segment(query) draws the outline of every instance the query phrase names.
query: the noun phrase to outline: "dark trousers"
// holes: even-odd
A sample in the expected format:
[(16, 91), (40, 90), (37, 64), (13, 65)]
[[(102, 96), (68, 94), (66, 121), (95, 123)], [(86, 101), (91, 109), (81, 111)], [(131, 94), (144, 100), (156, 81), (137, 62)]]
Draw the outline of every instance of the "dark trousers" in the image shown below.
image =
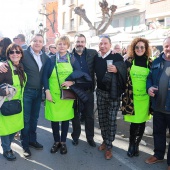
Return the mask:
[[(90, 91), (86, 93), (88, 93), (88, 100), (84, 105), (84, 109), (80, 112), (84, 115), (85, 121), (85, 131), (87, 140), (92, 140), (94, 136), (94, 96), (93, 92)], [(75, 108), (74, 117), (72, 120), (72, 123), (73, 131), (71, 135), (74, 140), (78, 140), (80, 136), (81, 131), (80, 114)]]
[[(165, 152), (166, 148), (166, 131), (167, 127), (170, 128), (170, 114), (167, 114), (159, 112), (154, 112), (153, 117), (153, 128), (154, 144), (154, 156), (159, 159), (164, 159)], [(170, 147), (168, 147), (167, 159), (167, 163), (169, 167), (170, 165)]]
[(69, 120), (65, 121), (62, 121), (61, 124), (61, 136), (60, 133), (60, 129), (59, 125), (60, 127), (59, 123), (61, 122), (53, 122), (52, 120), (51, 125), (53, 133), (54, 141), (57, 142), (66, 142), (66, 140), (68, 132), (69, 124)]
[(117, 128), (117, 124), (116, 120), (119, 107), (120, 107), (120, 98), (118, 98), (115, 100), (114, 100), (110, 98), (110, 94), (109, 92), (98, 89), (96, 90), (97, 100), (98, 116), (99, 120), (99, 124), (101, 129), (101, 133), (103, 140), (103, 141), (107, 147), (107, 149), (111, 149), (112, 147), (112, 143), (115, 139), (115, 136)]
[(40, 108), (42, 96), (42, 91), (41, 89), (39, 90), (27, 88), (25, 88), (23, 98), (24, 117), (24, 127), (21, 131), (22, 141), (22, 145), (24, 149), (28, 148), (29, 146), (29, 142), (36, 142), (37, 140), (36, 132), (39, 115)]
[(141, 123), (131, 123), (130, 128), (130, 136), (141, 136), (142, 138), (145, 128), (145, 122)]

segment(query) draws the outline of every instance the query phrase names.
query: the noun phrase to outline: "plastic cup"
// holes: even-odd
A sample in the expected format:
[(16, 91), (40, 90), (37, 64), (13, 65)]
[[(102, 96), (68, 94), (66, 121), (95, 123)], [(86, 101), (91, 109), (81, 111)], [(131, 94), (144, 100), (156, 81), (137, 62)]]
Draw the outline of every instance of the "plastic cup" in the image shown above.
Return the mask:
[(113, 60), (106, 60), (107, 64), (107, 66), (112, 65), (113, 64)]

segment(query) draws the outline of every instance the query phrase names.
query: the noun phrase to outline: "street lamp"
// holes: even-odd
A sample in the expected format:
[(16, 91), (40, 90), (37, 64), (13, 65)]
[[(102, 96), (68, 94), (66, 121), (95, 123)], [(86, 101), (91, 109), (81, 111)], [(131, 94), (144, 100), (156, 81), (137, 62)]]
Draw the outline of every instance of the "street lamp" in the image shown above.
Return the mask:
[(43, 24), (41, 22), (38, 27), (39, 27), (39, 33), (43, 35), (44, 36), (43, 28)]
[(45, 33), (46, 32), (50, 29), (46, 28), (45, 29), (42, 23), (41, 22), (38, 27), (39, 27), (39, 32), (43, 37)]

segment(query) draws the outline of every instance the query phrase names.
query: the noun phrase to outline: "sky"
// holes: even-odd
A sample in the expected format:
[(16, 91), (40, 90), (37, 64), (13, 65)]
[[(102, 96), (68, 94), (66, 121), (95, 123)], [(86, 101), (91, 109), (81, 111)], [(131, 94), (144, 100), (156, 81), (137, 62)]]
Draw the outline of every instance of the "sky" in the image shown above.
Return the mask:
[(17, 34), (22, 33), (24, 33), (25, 30), (32, 30), (37, 29), (38, 25), (36, 22), (38, 17), (38, 11), (37, 11), (40, 1), (38, 0), (0, 0), (2, 1), (0, 4), (0, 38), (1, 36), (5, 37), (14, 38)]

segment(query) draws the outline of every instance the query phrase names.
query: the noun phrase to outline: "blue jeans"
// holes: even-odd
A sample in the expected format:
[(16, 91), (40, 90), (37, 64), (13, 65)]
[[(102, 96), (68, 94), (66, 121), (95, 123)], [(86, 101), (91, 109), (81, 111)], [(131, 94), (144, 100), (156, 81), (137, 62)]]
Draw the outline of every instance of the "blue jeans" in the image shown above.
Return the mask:
[[(161, 112), (154, 112), (153, 117), (153, 128), (154, 144), (154, 155), (156, 158), (161, 160), (164, 159), (165, 152), (166, 148), (166, 132), (167, 126), (170, 130), (170, 114), (166, 114)], [(170, 147), (168, 147), (167, 159), (167, 163), (169, 167), (170, 165)]]
[(11, 149), (11, 144), (13, 140), (16, 133), (14, 133), (9, 135), (3, 136), (1, 136), (1, 145), (3, 149), (3, 152), (10, 151)]
[(57, 142), (66, 142), (67, 134), (68, 134), (69, 124), (69, 120), (65, 121), (61, 121), (61, 135), (60, 134), (60, 129), (59, 125), (60, 126), (59, 124), (60, 122), (53, 122), (52, 120), (51, 125), (53, 133), (54, 141)]
[(29, 142), (35, 142), (37, 141), (36, 136), (36, 131), (39, 115), (40, 108), (42, 96), (42, 91), (40, 88), (39, 90), (37, 89), (25, 88), (23, 98), (24, 116), (24, 129), (21, 130), (22, 142), (23, 149), (25, 149), (29, 147)]

